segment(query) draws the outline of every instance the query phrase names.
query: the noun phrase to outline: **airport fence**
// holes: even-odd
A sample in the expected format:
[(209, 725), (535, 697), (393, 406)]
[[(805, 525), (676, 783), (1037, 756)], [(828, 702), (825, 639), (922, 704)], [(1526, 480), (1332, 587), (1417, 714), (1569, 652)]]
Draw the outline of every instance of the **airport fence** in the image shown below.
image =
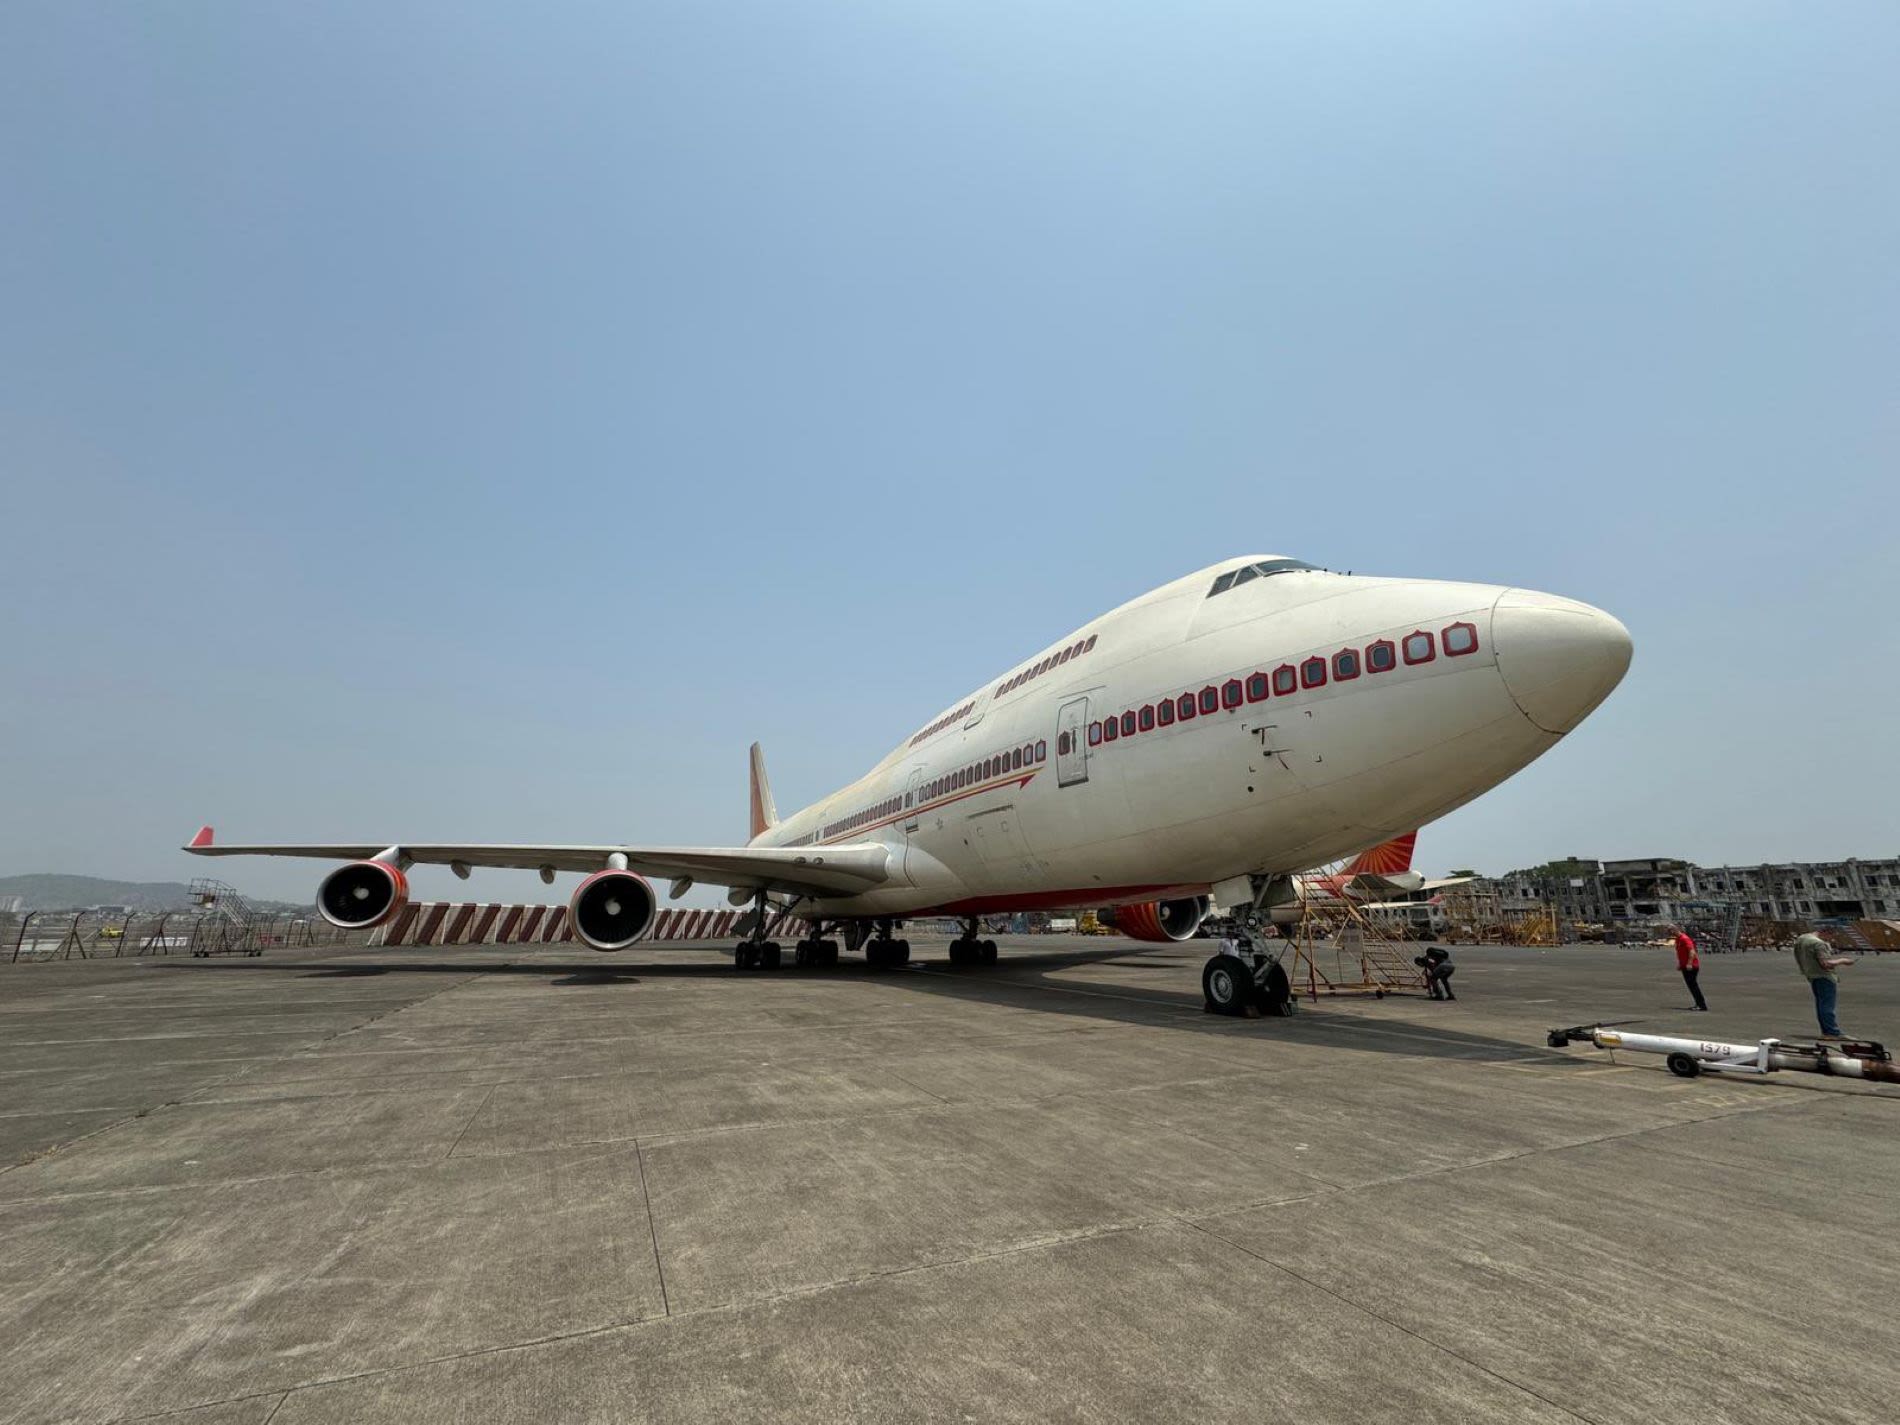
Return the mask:
[(258, 955), (271, 948), (328, 948), (365, 943), (363, 934), (340, 931), (324, 922), (298, 912), (258, 915), (241, 920), (211, 909), (144, 912), (40, 911), (0, 914), (0, 960), (11, 963), (72, 959), (125, 958), (170, 955)]

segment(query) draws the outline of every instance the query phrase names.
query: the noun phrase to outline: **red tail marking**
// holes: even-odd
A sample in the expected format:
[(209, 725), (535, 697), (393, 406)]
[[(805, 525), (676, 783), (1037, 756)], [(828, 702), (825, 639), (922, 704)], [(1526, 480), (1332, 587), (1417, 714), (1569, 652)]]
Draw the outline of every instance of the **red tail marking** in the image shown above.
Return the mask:
[(1340, 874), (1344, 880), (1359, 875), (1390, 875), (1410, 870), (1418, 832), (1414, 830), (1363, 852), (1345, 867)]
[(193, 849), (209, 847), (213, 844), (214, 831), (211, 825), (203, 825), (196, 833), (188, 844)]

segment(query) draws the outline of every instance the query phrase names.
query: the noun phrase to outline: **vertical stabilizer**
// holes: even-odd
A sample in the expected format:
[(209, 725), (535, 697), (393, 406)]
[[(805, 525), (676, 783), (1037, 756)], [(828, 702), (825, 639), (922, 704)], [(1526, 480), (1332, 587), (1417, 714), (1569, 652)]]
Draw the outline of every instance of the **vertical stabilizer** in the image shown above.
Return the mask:
[(750, 837), (755, 839), (779, 821), (764, 763), (761, 745), (755, 741), (750, 747)]
[(1343, 869), (1342, 876), (1371, 875), (1390, 876), (1410, 871), (1418, 831), (1414, 830), (1362, 853)]

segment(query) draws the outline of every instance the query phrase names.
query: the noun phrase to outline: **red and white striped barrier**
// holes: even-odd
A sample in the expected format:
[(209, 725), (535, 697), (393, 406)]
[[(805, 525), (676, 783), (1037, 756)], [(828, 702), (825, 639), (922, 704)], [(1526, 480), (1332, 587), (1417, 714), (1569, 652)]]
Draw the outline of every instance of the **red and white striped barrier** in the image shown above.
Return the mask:
[[(572, 943), (575, 939), (566, 906), (431, 902), (410, 902), (386, 925), (372, 933), (371, 946), (426, 946)], [(659, 911), (647, 941), (664, 942), (720, 941), (738, 938), (736, 928), (743, 911), (696, 908), (666, 908)], [(780, 914), (769, 924), (768, 935), (776, 939), (800, 938), (806, 933), (804, 923), (791, 915)]]

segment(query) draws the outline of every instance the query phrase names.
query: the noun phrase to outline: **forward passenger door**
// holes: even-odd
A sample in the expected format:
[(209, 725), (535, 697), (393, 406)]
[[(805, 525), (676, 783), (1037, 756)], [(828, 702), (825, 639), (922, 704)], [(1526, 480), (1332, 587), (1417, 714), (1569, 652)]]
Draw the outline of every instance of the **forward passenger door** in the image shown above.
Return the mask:
[(1089, 699), (1085, 696), (1070, 700), (1059, 708), (1056, 744), (1058, 785), (1064, 787), (1084, 782), (1088, 779), (1088, 750), (1086, 742)]

